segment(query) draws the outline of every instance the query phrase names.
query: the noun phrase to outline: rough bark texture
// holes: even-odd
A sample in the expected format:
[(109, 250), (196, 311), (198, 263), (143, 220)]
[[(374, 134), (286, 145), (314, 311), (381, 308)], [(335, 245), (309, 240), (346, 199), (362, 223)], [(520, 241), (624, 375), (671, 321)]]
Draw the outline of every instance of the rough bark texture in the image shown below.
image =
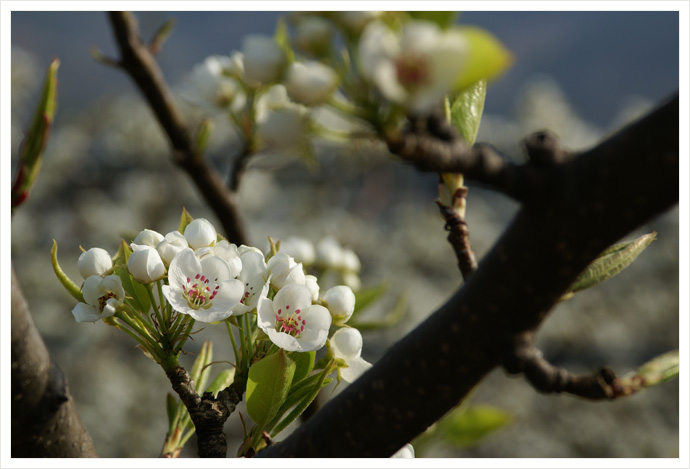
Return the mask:
[(69, 392), (66, 379), (58, 366), (50, 355), (33, 321), (25, 298), (12, 269), (11, 323), (11, 397), (11, 458), (30, 457), (97, 457), (93, 442), (83, 426)]
[[(525, 333), (536, 330), (553, 306), (580, 272), (605, 248), (637, 227), (674, 205), (678, 199), (678, 119), (679, 105), (676, 97), (656, 111), (574, 159), (539, 170), (513, 173), (535, 174), (542, 187), (519, 190), (511, 182), (508, 193), (529, 194), (523, 207), (494, 247), (463, 286), (450, 300), (417, 328), (393, 346), (376, 365), (327, 404), (285, 440), (258, 453), (256, 457), (387, 457), (411, 440), (460, 402), (489, 371), (504, 364), (511, 370), (515, 362), (515, 345)], [(445, 158), (446, 170), (453, 162)], [(430, 170), (440, 170), (429, 163)]]

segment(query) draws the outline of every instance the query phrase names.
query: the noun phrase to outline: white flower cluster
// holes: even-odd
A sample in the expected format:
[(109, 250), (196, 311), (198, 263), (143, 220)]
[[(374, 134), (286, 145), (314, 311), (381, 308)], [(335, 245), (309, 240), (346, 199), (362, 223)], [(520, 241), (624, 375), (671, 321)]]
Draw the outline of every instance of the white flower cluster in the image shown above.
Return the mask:
[[(336, 285), (322, 293), (316, 276), (306, 274), (302, 263), (283, 249), (267, 257), (259, 249), (248, 246), (237, 246), (219, 237), (214, 227), (208, 220), (201, 218), (190, 222), (182, 232), (173, 231), (164, 235), (145, 228), (129, 245), (130, 253), (125, 266), (128, 274), (136, 282), (146, 285), (157, 283), (168, 305), (175, 311), (205, 323), (214, 323), (235, 316), (250, 313), (256, 318), (256, 324), (275, 345), (287, 351), (305, 352), (319, 350), (329, 341), (329, 349), (335, 359), (339, 360), (343, 379), (352, 382), (371, 365), (361, 357), (362, 337), (358, 330), (345, 325), (355, 310), (355, 294), (348, 285)], [(94, 322), (114, 315), (130, 295), (123, 286), (122, 272), (113, 275), (113, 259), (103, 248), (93, 248), (82, 253), (78, 261), (79, 271), (85, 279), (82, 289), (84, 300), (74, 308), (73, 315), (78, 322)], [(339, 327), (329, 340), (332, 325)]]
[[(351, 125), (356, 123), (354, 110), (360, 106), (372, 108), (358, 115), (373, 118), (384, 100), (394, 104), (396, 109), (414, 113), (427, 112), (440, 104), (443, 96), (450, 92), (467, 61), (469, 42), (457, 28), (443, 29), (433, 22), (408, 18), (401, 22), (383, 20), (384, 12), (299, 12), (291, 15), (292, 31), (291, 40), (286, 33), (277, 33), (277, 37), (251, 35), (245, 38), (241, 49), (226, 56), (214, 55), (195, 66), (179, 93), (187, 101), (203, 109), (208, 115), (229, 114), (244, 138), (252, 148), (260, 148), (308, 151), (309, 138), (316, 135), (338, 138), (336, 133), (322, 123), (314, 123), (320, 113), (311, 110), (326, 105), (346, 113)], [(339, 33), (346, 41), (339, 41), (334, 36)]]

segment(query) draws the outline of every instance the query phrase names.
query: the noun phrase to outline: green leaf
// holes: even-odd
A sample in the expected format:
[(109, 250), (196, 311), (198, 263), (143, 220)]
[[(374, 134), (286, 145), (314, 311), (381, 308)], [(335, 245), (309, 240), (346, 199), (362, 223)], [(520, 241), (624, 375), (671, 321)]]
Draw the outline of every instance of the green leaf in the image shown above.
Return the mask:
[(487, 436), (497, 430), (506, 426), (512, 422), (513, 417), (509, 414), (501, 410), (491, 406), (485, 405), (477, 405), (467, 408), (461, 406), (453, 411), (445, 418), (438, 423), (438, 435), (448, 444), (459, 447), (466, 447), (474, 445)]
[(450, 109), (451, 123), (460, 133), (464, 141), (470, 146), (474, 144), (478, 132), (483, 111), (486, 93), (486, 80), (479, 80), (473, 85), (460, 92), (453, 102)]
[(190, 375), (190, 377), (195, 383), (196, 388), (200, 393), (206, 386), (211, 367), (207, 365), (211, 362), (213, 357), (212, 342), (207, 340), (203, 342), (202, 346), (197, 357), (194, 362)]
[(213, 120), (206, 118), (202, 122), (196, 136), (196, 150), (198, 155), (203, 155), (207, 147), (213, 128)]
[(58, 243), (53, 239), (53, 245), (51, 249), (51, 262), (55, 273), (58, 279), (65, 289), (76, 299), (80, 302), (84, 302), (84, 300), (80, 287), (75, 284), (64, 272), (60, 267), (57, 259)]
[(218, 392), (226, 388), (233, 383), (235, 374), (235, 368), (230, 368), (220, 372), (213, 381), (204, 391), (213, 393), (214, 397), (217, 397)]
[(169, 425), (169, 429), (172, 430), (174, 425), (178, 410), (178, 401), (171, 393), (167, 393), (166, 398), (166, 411)]
[(441, 28), (445, 29), (454, 24), (459, 16), (459, 12), (453, 11), (411, 11), (407, 12), (410, 17), (417, 20), (424, 20), (434, 22)]
[(259, 428), (263, 428), (274, 416), (286, 399), (295, 370), (296, 366), (295, 362), (287, 356), (284, 350), (280, 349), (279, 351), (262, 359), (250, 366), (246, 391), (246, 405), (248, 414)]
[(624, 376), (618, 380), (618, 384), (623, 390), (622, 395), (628, 395), (637, 392), (645, 388), (657, 385), (679, 376), (679, 353), (677, 350), (666, 353), (649, 361), (634, 371)]
[(569, 288), (566, 293), (561, 299), (561, 301), (568, 299), (577, 292), (592, 287), (607, 280), (616, 275), (631, 264), (647, 247), (650, 243), (656, 239), (656, 232), (652, 232), (644, 235), (634, 240), (617, 244), (610, 247), (601, 253), (598, 258), (594, 261), (583, 271)]
[[(317, 375), (318, 379), (313, 385), (303, 388), (299, 393), (301, 399), (287, 416), (279, 422), (271, 432), (271, 436), (274, 437), (278, 434), (301, 415), (316, 397), (321, 389), (333, 380), (330, 378), (324, 378), (330, 371), (329, 369), (325, 369)], [(297, 392), (295, 395), (295, 401), (297, 398)], [(289, 407), (287, 405), (285, 409), (286, 411)]]
[(407, 304), (407, 297), (403, 292), (399, 297), (392, 311), (385, 316), (381, 321), (367, 321), (349, 320), (348, 325), (361, 331), (371, 330), (391, 327), (397, 323), (403, 316), (406, 310)]
[(287, 24), (284, 18), (280, 18), (277, 23), (275, 32), (274, 33), (274, 39), (279, 46), (283, 49), (286, 54), (288, 64), (292, 63), (295, 59), (295, 55), (290, 43), (288, 32)]
[(292, 352), (287, 355), (296, 363), (296, 368), (293, 377), (291, 386), (303, 379), (313, 370), (316, 353), (315, 351), (309, 352)]
[(114, 274), (120, 277), (122, 284), (127, 296), (125, 301), (136, 310), (145, 315), (151, 307), (151, 303), (148, 295), (147, 287), (132, 278), (127, 269), (126, 264), (119, 264), (114, 266), (113, 271)]
[(187, 208), (183, 208), (179, 228), (178, 226), (178, 231), (183, 234), (185, 229), (194, 219), (186, 209)]
[(384, 281), (376, 286), (360, 290), (355, 293), (355, 308), (353, 314), (353, 316), (373, 303), (383, 295), (388, 289), (390, 284), (386, 281)]
[(481, 80), (491, 80), (505, 71), (511, 64), (513, 59), (511, 54), (501, 43), (498, 39), (484, 29), (472, 26), (462, 26), (457, 28), (463, 35), (469, 43), (469, 50), (465, 65), (457, 79), (454, 87), (456, 91), (461, 91)]

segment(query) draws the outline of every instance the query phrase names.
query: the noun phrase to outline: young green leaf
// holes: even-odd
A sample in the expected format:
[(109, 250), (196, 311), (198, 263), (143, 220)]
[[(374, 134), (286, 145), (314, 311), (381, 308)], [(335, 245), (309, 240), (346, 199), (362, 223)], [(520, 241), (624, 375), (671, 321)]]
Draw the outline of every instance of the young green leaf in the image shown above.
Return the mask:
[(408, 14), (412, 19), (430, 21), (436, 23), (440, 27), (444, 29), (449, 27), (454, 24), (459, 16), (459, 12), (453, 11), (409, 11)]
[(295, 370), (296, 366), (295, 362), (287, 356), (284, 350), (280, 349), (279, 351), (262, 359), (250, 366), (246, 391), (246, 400), (247, 412), (259, 428), (263, 428), (274, 416), (286, 399)]
[(47, 143), (49, 131), (52, 125), (57, 105), (57, 71), (61, 61), (54, 58), (48, 68), (43, 86), (42, 93), (34, 113), (33, 120), (20, 149), (21, 158), (18, 171), (11, 192), (11, 206), (12, 210), (25, 201), (40, 171), (42, 161), (43, 151)]
[(622, 395), (628, 395), (639, 391), (645, 388), (660, 384), (674, 378), (678, 377), (679, 373), (679, 352), (675, 350), (654, 358), (637, 369), (619, 379), (618, 383), (622, 390)]
[(472, 26), (462, 26), (457, 29), (462, 32), (469, 44), (469, 53), (462, 71), (456, 81), (454, 87), (456, 91), (461, 91), (481, 80), (490, 80), (496, 77), (505, 71), (512, 63), (512, 56), (508, 50), (502, 45), (500, 41), (486, 30)]
[(652, 232), (644, 235), (634, 240), (617, 244), (610, 247), (601, 253), (599, 257), (586, 268), (569, 288), (566, 293), (561, 299), (561, 301), (568, 299), (577, 292), (592, 287), (607, 280), (616, 275), (631, 264), (647, 247), (650, 243), (656, 239), (656, 232)]
[(353, 314), (353, 316), (373, 303), (383, 295), (388, 290), (389, 286), (388, 281), (384, 281), (378, 285), (360, 290), (355, 293), (355, 308)]
[(81, 302), (84, 302), (84, 300), (80, 287), (75, 284), (64, 272), (60, 267), (57, 258), (57, 253), (58, 247), (57, 242), (53, 239), (53, 245), (51, 249), (51, 262), (55, 273), (58, 279), (65, 289), (76, 299)]
[(189, 377), (195, 382), (196, 389), (200, 391), (205, 389), (211, 367), (207, 365), (212, 361), (213, 357), (212, 342), (207, 340), (203, 342), (202, 346), (195, 360)]
[(290, 43), (290, 41), (288, 33), (287, 24), (284, 18), (278, 20), (275, 32), (274, 33), (274, 38), (277, 44), (285, 51), (287, 59), (287, 63), (289, 64), (295, 61), (295, 55)]
[(291, 359), (295, 361), (296, 367), (293, 377), (291, 386), (303, 379), (313, 370), (316, 351), (311, 351), (309, 352), (291, 352), (288, 354)]
[(445, 418), (438, 423), (437, 434), (448, 444), (459, 447), (468, 447), (477, 443), (482, 439), (501, 428), (505, 427), (512, 422), (512, 416), (504, 411), (488, 405), (477, 405), (466, 408), (463, 406), (458, 408), (452, 412)]
[(183, 209), (181, 216), (180, 224), (178, 228), (179, 233), (184, 233), (185, 228), (191, 223), (194, 219), (191, 215), (187, 210), (188, 209), (184, 208)]
[(119, 264), (114, 266), (113, 271), (114, 274), (120, 277), (123, 287), (128, 295), (125, 301), (129, 304), (136, 310), (146, 314), (149, 310), (151, 306), (151, 302), (146, 287), (132, 278), (127, 269), (126, 265)]
[(483, 111), (486, 93), (486, 80), (479, 80), (474, 84), (459, 93), (451, 105), (450, 114), (451, 123), (455, 129), (459, 131), (464, 141), (470, 146), (474, 144), (478, 132)]
[(235, 368), (230, 368), (220, 372), (209, 386), (205, 390), (204, 392), (209, 392), (213, 393), (214, 397), (217, 397), (218, 392), (224, 389), (233, 383), (235, 374)]

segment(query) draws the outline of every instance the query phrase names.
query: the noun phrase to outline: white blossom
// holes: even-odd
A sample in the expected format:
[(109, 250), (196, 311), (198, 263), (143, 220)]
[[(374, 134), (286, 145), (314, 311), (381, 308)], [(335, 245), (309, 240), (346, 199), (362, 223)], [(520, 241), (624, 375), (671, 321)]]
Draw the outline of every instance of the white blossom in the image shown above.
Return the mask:
[(287, 63), (287, 59), (285, 51), (277, 44), (273, 38), (267, 36), (251, 35), (244, 39), (242, 52), (243, 56), (244, 76), (250, 84), (254, 82), (265, 84), (278, 81), (280, 78)]
[(380, 17), (383, 13), (382, 11), (342, 11), (334, 13), (336, 21), (337, 21), (348, 31), (357, 34), (370, 22)]
[(82, 278), (86, 279), (94, 275), (102, 277), (112, 269), (113, 265), (112, 259), (107, 251), (101, 248), (91, 248), (80, 255), (77, 262), (78, 268)]
[(212, 115), (222, 112), (229, 108), (236, 110), (244, 106), (245, 98), (238, 80), (227, 75), (237, 68), (235, 60), (231, 57), (214, 55), (206, 58), (203, 63), (195, 65), (190, 75), (179, 91), (182, 98), (194, 105), (200, 107)]
[(280, 241), (280, 251), (293, 257), (296, 262), (300, 262), (304, 265), (310, 265), (314, 263), (316, 257), (314, 245), (309, 240), (299, 237), (290, 237)]
[(312, 293), (312, 301), (314, 302), (318, 301), (320, 288), (318, 284), (317, 279), (314, 275), (305, 275), (305, 285)]
[(260, 297), (266, 296), (270, 285), (268, 280), (267, 267), (263, 254), (258, 250), (245, 249), (240, 256), (242, 268), (238, 278), (244, 285), (244, 292), (239, 304), (233, 308), (233, 314), (239, 315), (251, 311), (256, 307)]
[(292, 257), (284, 253), (279, 252), (267, 261), (267, 272), (271, 279), (271, 284), (275, 289), (280, 289), (289, 284), (297, 284), (304, 285), (305, 281), (305, 274), (301, 263), (297, 263)]
[(284, 82), (288, 95), (294, 102), (310, 106), (322, 104), (330, 99), (338, 85), (338, 76), (333, 69), (317, 61), (308, 61), (304, 62), (294, 62), (287, 68), (286, 78)]
[(434, 23), (426, 21), (411, 21), (404, 26), (401, 34), (397, 35), (382, 22), (373, 21), (364, 29), (359, 45), (359, 51), (362, 73), (373, 82), (385, 97), (403, 106), (406, 110), (417, 113), (428, 112), (431, 108), (439, 103), (441, 98), (451, 90), (452, 86), (464, 64), (468, 53), (468, 43), (462, 34), (456, 29), (441, 30), (439, 26)]
[(257, 324), (269, 337), (272, 342), (284, 350), (304, 352), (317, 350), (323, 347), (327, 339), (331, 321), (331, 317), (327, 309), (319, 305), (313, 305), (311, 301), (312, 293), (305, 285), (289, 284), (280, 290), (271, 301), (266, 296), (259, 297)]
[(156, 247), (156, 248), (166, 266), (168, 266), (177, 253), (184, 249), (189, 247), (189, 244), (183, 234), (178, 231), (174, 231), (166, 234), (164, 238)]
[(392, 458), (415, 458), (415, 452), (414, 447), (410, 444), (408, 443), (399, 450), (394, 454), (390, 457)]
[(222, 240), (209, 247), (203, 247), (195, 250), (195, 253), (200, 259), (207, 255), (215, 255), (220, 257), (227, 261), (231, 269), (232, 275), (233, 277), (237, 277), (242, 269), (242, 262), (236, 245), (228, 242), (227, 240)]
[(116, 275), (110, 275), (103, 277), (97, 275), (93, 275), (86, 278), (82, 288), (82, 292), (85, 303), (80, 302), (73, 308), (72, 312), (77, 322), (94, 322), (114, 315), (118, 306), (123, 304), (125, 297), (125, 292), (120, 277)]
[(333, 33), (333, 26), (331, 22), (319, 16), (309, 15), (299, 19), (295, 27), (295, 32), (293, 40), (296, 47), (306, 52), (321, 55), (328, 51)]
[(350, 383), (354, 381), (372, 366), (372, 365), (361, 357), (363, 342), (361, 334), (356, 328), (345, 327), (337, 330), (329, 340), (330, 349), (336, 359), (344, 360), (347, 365), (346, 367), (340, 367), (338, 371), (342, 379)]
[(173, 259), (168, 270), (168, 278), (169, 284), (162, 287), (164, 295), (173, 308), (180, 313), (187, 314), (197, 320), (204, 322), (214, 322), (222, 320), (232, 315), (232, 310), (240, 301), (244, 292), (243, 284), (238, 280), (234, 279), (228, 262), (217, 256), (210, 255), (200, 259), (195, 255), (192, 249), (186, 248), (179, 252)]

